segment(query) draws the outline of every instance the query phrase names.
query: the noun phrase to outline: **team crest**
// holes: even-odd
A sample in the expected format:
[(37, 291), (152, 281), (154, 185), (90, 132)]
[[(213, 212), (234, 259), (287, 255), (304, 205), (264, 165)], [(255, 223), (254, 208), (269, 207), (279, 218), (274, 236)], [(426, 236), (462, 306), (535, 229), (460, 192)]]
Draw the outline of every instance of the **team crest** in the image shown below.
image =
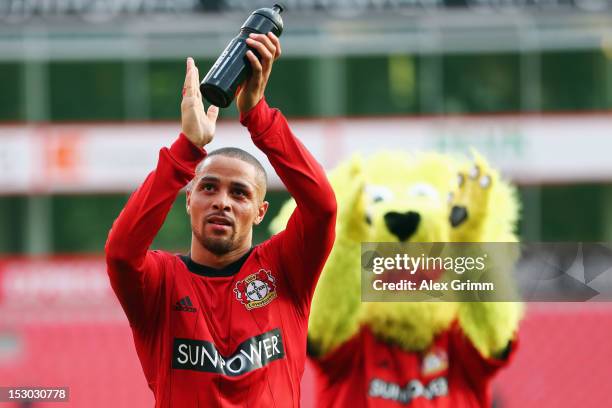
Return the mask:
[(447, 354), (444, 350), (438, 349), (434, 349), (427, 353), (423, 359), (422, 364), (422, 374), (426, 376), (436, 374), (447, 369), (448, 365), (448, 358)]
[(248, 310), (265, 306), (278, 296), (276, 293), (275, 280), (270, 271), (261, 269), (256, 273), (252, 274), (241, 280), (236, 283), (234, 290), (236, 297), (246, 308)]

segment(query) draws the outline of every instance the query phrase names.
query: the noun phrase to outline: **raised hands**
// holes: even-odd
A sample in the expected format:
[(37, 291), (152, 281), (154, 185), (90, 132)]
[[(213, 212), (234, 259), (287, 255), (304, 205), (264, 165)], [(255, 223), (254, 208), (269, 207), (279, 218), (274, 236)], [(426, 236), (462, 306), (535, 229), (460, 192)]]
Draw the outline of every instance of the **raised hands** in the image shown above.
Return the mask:
[(249, 46), (257, 51), (261, 58), (261, 62), (251, 50), (247, 51), (246, 56), (251, 64), (252, 72), (250, 76), (240, 87), (236, 100), (236, 104), (239, 112), (246, 113), (258, 103), (264, 95), (264, 93), (272, 68), (273, 62), (281, 56), (281, 48), (279, 40), (271, 31), (267, 35), (261, 34), (251, 34), (246, 41)]
[(202, 147), (209, 143), (213, 139), (219, 110), (217, 106), (211, 105), (206, 113), (199, 87), (199, 73), (194, 61), (190, 56), (187, 60), (187, 69), (183, 91), (183, 97), (181, 105), (181, 115), (182, 131), (191, 142), (198, 147)]
[(471, 151), (474, 158), (473, 163), (466, 163), (460, 170), (458, 176), (457, 190), (451, 194), (449, 201), (450, 213), (449, 220), (452, 226), (451, 233), (454, 241), (477, 242), (483, 240), (484, 225), (493, 221), (487, 218), (491, 217), (490, 204), (494, 190), (499, 181), (499, 175), (492, 169), (484, 158), (475, 151)]

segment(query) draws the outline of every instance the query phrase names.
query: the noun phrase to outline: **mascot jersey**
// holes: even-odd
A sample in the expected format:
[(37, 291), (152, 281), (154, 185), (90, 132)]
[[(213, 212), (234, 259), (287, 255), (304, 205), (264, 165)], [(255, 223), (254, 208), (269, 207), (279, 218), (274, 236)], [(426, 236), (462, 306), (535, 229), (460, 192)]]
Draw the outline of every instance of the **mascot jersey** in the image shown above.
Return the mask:
[(404, 351), (399, 347), (377, 339), (365, 325), (356, 335), (320, 360), (315, 359), (318, 407), (385, 408), (397, 408), (442, 407), (446, 408), (491, 407), (490, 382), (497, 370), (507, 364), (514, 353), (515, 343), (508, 347), (509, 354), (502, 360), (485, 359), (462, 333), (457, 322), (449, 329), (438, 336), (427, 351), (421, 353)]
[(305, 364), (307, 325), (311, 299), (319, 275), (334, 241), (336, 206), (335, 197), (322, 168), (291, 132), (282, 114), (262, 101), (240, 120), (248, 128), (255, 145), (266, 154), (277, 173), (299, 205), (285, 230), (254, 248), (241, 259), (221, 270), (196, 264), (188, 257), (148, 249), (178, 193), (193, 177), (196, 166), (205, 156), (205, 152), (191, 144), (183, 134), (169, 149), (161, 149), (157, 167), (131, 197), (111, 229), (106, 247), (108, 270), (112, 286), (130, 322), (138, 356), (148, 383), (155, 396), (157, 407), (299, 407), (300, 383)]

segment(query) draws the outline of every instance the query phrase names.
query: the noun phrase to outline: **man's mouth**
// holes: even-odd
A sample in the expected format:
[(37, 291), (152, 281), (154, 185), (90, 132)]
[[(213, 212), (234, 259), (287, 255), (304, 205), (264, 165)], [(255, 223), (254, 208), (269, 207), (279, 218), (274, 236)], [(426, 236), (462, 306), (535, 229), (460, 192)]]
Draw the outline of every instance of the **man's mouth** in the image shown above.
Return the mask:
[(230, 218), (223, 216), (217, 215), (207, 216), (206, 221), (207, 223), (212, 224), (218, 226), (222, 226), (229, 227), (233, 226), (233, 222)]

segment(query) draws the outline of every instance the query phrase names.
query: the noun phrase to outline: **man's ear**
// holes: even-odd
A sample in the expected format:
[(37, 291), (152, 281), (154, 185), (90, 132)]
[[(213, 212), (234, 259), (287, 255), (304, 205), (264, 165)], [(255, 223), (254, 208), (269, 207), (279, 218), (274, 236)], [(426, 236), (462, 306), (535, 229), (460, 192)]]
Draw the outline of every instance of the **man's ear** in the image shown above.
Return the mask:
[(186, 194), (186, 211), (189, 216), (190, 214), (190, 203), (191, 191), (187, 191)]
[(259, 205), (258, 209), (258, 213), (254, 221), (254, 225), (259, 225), (264, 218), (265, 214), (266, 214), (269, 207), (269, 202), (265, 201), (264, 201)]

